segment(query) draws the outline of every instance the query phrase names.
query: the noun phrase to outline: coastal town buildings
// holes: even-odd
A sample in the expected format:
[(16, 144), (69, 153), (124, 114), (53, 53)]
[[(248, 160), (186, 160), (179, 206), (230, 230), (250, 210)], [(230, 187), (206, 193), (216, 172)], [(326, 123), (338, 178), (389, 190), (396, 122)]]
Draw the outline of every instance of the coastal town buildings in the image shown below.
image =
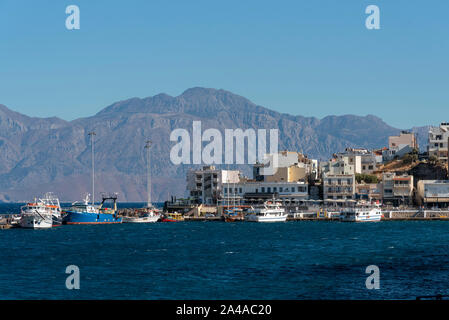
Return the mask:
[(355, 199), (355, 189), (356, 183), (354, 174), (337, 174), (323, 173), (323, 196), (324, 200), (336, 200)]
[(402, 131), (399, 136), (390, 136), (388, 140), (388, 148), (391, 149), (400, 148), (403, 146), (408, 146), (412, 148), (413, 149), (419, 149), (418, 144), (416, 136), (416, 134), (408, 131)]
[(277, 168), (273, 174), (264, 164), (257, 164), (253, 166), (253, 176), (256, 181), (275, 182), (284, 182), (307, 181), (309, 178), (314, 179), (318, 179), (318, 161), (308, 158), (301, 153), (288, 151), (282, 151), (278, 153), (265, 155), (268, 163), (272, 164), (277, 162)]
[(407, 205), (411, 205), (413, 202), (413, 193), (414, 189), (413, 180), (413, 176), (405, 174), (403, 175), (397, 175), (393, 172), (388, 172), (382, 174), (383, 196), (383, 203), (397, 206), (402, 204)]
[(416, 197), (416, 201), (419, 206), (423, 206), (428, 208), (435, 207), (441, 207), (445, 208), (449, 207), (449, 180), (420, 180), (417, 184)]
[(236, 183), (224, 183), (221, 196), (220, 197), (225, 202), (230, 202), (234, 201), (238, 203), (243, 200), (250, 202), (275, 198), (280, 200), (299, 201), (308, 200), (308, 183), (298, 181), (292, 182), (265, 182), (250, 180)]
[(441, 123), (440, 127), (431, 127), (429, 131), (428, 140), (428, 153), (429, 157), (434, 157), (441, 162), (448, 164), (448, 152), (449, 130), (449, 123)]
[(383, 161), (386, 162), (390, 161), (396, 158), (400, 158), (407, 154), (415, 150), (419, 150), (419, 146), (417, 140), (416, 134), (408, 131), (402, 131), (399, 136), (390, 136), (388, 140), (389, 145), (388, 149), (384, 149), (382, 153)]
[(355, 193), (356, 199), (361, 200), (380, 202), (382, 201), (383, 197), (382, 190), (383, 192), (383, 184), (381, 183), (365, 183), (361, 182), (363, 183), (357, 183), (356, 185), (356, 189)]
[(214, 166), (205, 166), (201, 169), (197, 170), (190, 170), (187, 174), (187, 188), (190, 197), (204, 204), (216, 204), (218, 198), (222, 192), (224, 183), (238, 183), (240, 180), (240, 170), (222, 170), (218, 169)]
[(334, 154), (333, 158), (328, 161), (320, 163), (320, 169), (322, 173), (326, 173), (338, 175), (363, 174), (370, 174), (376, 170), (378, 163), (382, 161), (376, 154), (366, 149), (357, 148), (346, 148), (345, 152)]

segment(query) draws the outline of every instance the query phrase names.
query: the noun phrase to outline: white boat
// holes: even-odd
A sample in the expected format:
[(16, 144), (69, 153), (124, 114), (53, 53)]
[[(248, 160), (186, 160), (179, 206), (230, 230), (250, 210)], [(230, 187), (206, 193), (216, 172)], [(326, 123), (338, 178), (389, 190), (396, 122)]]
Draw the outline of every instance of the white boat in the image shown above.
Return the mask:
[(44, 229), (51, 228), (53, 224), (53, 216), (52, 212), (42, 200), (29, 203), (21, 207), (20, 227), (25, 228), (40, 229)]
[(251, 222), (285, 222), (288, 215), (285, 211), (285, 209), (281, 207), (280, 203), (269, 201), (260, 206), (251, 207), (245, 216), (245, 220)]
[(137, 209), (137, 216), (123, 216), (122, 218), (122, 222), (125, 223), (154, 223), (158, 221), (161, 217), (161, 215), (157, 209), (153, 208), (144, 208), (143, 210), (141, 209)]
[(52, 217), (52, 226), (58, 226), (62, 225), (62, 220), (61, 209), (59, 200), (53, 193), (49, 192), (47, 193), (46, 193), (44, 197), (44, 198), (40, 200), (45, 204), (49, 211), (51, 211)]
[(376, 222), (381, 221), (382, 213), (381, 209), (377, 206), (354, 206), (356, 207), (347, 208), (343, 210), (340, 214), (340, 220), (346, 222)]

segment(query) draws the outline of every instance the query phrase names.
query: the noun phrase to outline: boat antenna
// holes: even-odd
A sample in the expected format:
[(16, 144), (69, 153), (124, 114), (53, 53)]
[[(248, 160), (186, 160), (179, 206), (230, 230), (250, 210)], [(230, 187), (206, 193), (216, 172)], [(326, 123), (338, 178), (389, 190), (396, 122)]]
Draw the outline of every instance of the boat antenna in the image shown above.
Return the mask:
[(147, 199), (147, 207), (150, 208), (152, 207), (151, 198), (151, 189), (150, 172), (151, 174), (150, 167), (150, 149), (152, 142), (153, 141), (147, 140), (145, 146), (145, 148), (147, 152), (147, 194), (148, 192)]
[(94, 136), (97, 134), (93, 131), (92, 131), (87, 134), (90, 136), (91, 142), (91, 147), (92, 165), (92, 205), (96, 204), (95, 203), (94, 197), (95, 175), (94, 156)]

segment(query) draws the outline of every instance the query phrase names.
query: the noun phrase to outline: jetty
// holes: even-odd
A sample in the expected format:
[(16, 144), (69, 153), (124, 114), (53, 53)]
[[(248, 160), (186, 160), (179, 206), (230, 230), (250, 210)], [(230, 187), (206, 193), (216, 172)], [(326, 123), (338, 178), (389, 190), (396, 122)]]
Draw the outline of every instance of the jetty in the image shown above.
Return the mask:
[(8, 229), (13, 228), (17, 226), (17, 219), (18, 215), (14, 214), (0, 214), (0, 229)]

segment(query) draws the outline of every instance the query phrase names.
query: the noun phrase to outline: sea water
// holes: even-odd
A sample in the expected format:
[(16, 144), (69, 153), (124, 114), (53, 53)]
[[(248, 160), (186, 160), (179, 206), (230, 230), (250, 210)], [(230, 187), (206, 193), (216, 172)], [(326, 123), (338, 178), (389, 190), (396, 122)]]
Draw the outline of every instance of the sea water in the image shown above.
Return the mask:
[[(411, 299), (423, 295), (449, 294), (449, 221), (391, 221), (372, 223), (353, 223), (310, 221), (265, 224), (241, 222), (230, 223), (212, 222), (179, 222), (171, 223), (63, 226), (45, 230), (12, 229), (0, 230), (0, 299)], [(70, 265), (78, 266), (80, 273), (80, 290), (66, 289), (66, 267)], [(370, 275), (364, 272), (369, 265), (379, 266), (379, 289), (367, 289), (365, 282)], [(0, 212), (14, 212), (20, 206), (1, 204)]]

